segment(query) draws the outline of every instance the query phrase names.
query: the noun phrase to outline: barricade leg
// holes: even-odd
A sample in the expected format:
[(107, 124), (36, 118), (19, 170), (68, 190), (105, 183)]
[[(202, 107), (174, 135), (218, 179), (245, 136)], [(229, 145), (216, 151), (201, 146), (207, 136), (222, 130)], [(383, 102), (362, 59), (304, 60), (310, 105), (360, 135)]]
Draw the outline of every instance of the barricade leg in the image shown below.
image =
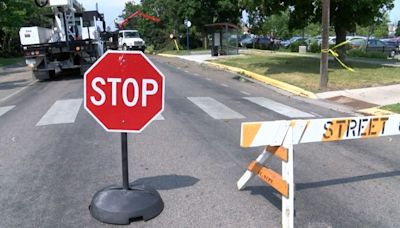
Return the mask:
[(293, 141), (293, 129), (294, 128), (290, 127), (286, 136), (283, 146), (288, 149), (288, 158), (287, 162), (282, 161), (282, 177), (288, 184), (289, 188), (289, 192), (288, 197), (282, 196), (282, 228), (294, 228), (294, 194), (295, 190), (294, 179), (294, 164)]
[[(237, 184), (238, 189), (241, 190), (245, 188), (247, 183), (256, 175), (252, 172), (248, 170), (246, 170), (246, 171), (238, 181)], [(273, 154), (269, 153), (265, 148), (262, 153), (257, 157), (256, 162), (262, 165), (263, 164), (267, 162), (273, 158)]]

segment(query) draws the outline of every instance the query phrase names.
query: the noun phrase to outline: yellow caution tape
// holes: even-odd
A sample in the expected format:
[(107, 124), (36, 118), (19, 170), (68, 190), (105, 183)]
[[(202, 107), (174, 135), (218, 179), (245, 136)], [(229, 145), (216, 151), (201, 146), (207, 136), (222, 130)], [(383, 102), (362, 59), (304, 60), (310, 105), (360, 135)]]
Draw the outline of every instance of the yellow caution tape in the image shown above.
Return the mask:
[(322, 49), (321, 51), (322, 53), (326, 53), (330, 54), (329, 53), (334, 57), (335, 57), (338, 62), (346, 69), (352, 72), (355, 72), (354, 69), (353, 69), (349, 67), (345, 64), (338, 58), (339, 56), (339, 54), (334, 50), (349, 43), (349, 41), (344, 41), (346, 42), (343, 42), (331, 48), (327, 49)]

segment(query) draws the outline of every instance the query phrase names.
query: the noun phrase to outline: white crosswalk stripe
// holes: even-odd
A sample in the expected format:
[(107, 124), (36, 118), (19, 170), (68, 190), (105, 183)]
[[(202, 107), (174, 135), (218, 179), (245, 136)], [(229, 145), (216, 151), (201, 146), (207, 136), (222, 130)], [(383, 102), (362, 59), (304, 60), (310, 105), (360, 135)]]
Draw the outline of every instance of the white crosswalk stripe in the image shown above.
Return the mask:
[(160, 114), (156, 116), (154, 120), (165, 120), (165, 118)]
[(212, 98), (208, 97), (188, 97), (189, 100), (209, 115), (213, 118), (216, 119), (240, 119), (245, 118), (244, 116), (237, 112), (236, 112), (223, 104)]
[(5, 107), (0, 107), (0, 117), (14, 108), (16, 106), (3, 106)]
[(294, 108), (274, 101), (267, 98), (261, 97), (244, 97), (244, 99), (261, 106), (265, 108), (285, 116), (292, 118), (297, 118), (314, 117), (314, 115), (299, 110)]
[(39, 126), (55, 124), (74, 123), (81, 106), (82, 102), (82, 99), (68, 99), (66, 100), (60, 100), (55, 102), (47, 112), (40, 120), (35, 126)]

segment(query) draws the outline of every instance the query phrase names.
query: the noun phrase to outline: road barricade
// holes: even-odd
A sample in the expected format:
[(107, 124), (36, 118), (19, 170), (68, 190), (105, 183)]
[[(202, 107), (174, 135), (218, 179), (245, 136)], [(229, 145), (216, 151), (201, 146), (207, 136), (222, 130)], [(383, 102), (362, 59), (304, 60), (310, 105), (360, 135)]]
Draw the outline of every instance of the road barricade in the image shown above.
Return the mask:
[[(282, 196), (282, 227), (294, 227), (294, 196), (295, 190), (293, 166), (294, 164), (294, 152), (293, 145), (302, 143), (321, 142), (335, 141), (351, 139), (360, 139), (396, 135), (400, 135), (400, 115), (391, 115), (389, 116), (353, 117), (345, 118), (318, 119), (302, 120), (287, 120), (263, 122), (250, 122), (242, 123), (241, 128), (241, 147), (246, 148), (264, 146), (264, 150), (248, 167), (248, 169), (238, 181), (237, 186), (239, 190), (244, 189), (249, 181), (256, 175), (262, 180), (278, 191)], [(274, 157), (276, 157), (282, 160), (282, 175), (281, 175), (264, 165)]]

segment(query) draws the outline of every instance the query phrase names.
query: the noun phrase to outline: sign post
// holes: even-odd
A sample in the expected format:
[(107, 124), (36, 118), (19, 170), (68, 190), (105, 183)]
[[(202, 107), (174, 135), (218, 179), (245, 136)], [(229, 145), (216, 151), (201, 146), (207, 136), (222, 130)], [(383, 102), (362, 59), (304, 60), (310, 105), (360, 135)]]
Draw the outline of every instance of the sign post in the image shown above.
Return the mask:
[(163, 111), (164, 103), (164, 76), (147, 58), (142, 52), (130, 51), (107, 51), (84, 75), (84, 107), (107, 132), (121, 132), (122, 181), (122, 185), (112, 185), (97, 192), (93, 197), (89, 209), (92, 216), (98, 220), (105, 223), (122, 225), (138, 219), (149, 220), (160, 214), (164, 207), (164, 203), (156, 190), (145, 186), (129, 184), (128, 151), (128, 133), (139, 133), (147, 126)]

